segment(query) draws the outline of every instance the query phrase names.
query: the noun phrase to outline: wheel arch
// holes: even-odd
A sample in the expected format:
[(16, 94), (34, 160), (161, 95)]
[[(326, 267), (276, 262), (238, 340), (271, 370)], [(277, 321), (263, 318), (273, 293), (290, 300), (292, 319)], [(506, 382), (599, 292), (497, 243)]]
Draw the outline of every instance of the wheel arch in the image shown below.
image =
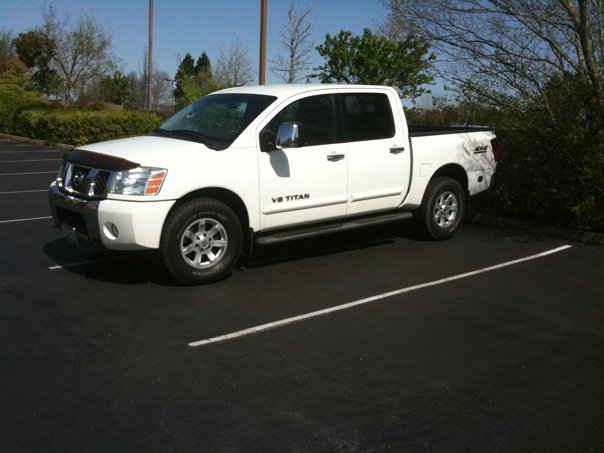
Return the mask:
[(469, 182), (467, 172), (460, 164), (452, 164), (447, 164), (439, 168), (431, 177), (431, 181), (439, 177), (448, 177), (455, 180), (460, 183), (464, 191), (466, 201), (469, 197)]
[(227, 189), (216, 187), (210, 187), (196, 190), (188, 193), (179, 199), (175, 203), (166, 217), (166, 219), (177, 209), (182, 205), (193, 199), (204, 198), (212, 198), (223, 202), (233, 210), (239, 219), (244, 232), (244, 244), (250, 244), (252, 233), (250, 227), (250, 220), (247, 208), (241, 197), (232, 191)]

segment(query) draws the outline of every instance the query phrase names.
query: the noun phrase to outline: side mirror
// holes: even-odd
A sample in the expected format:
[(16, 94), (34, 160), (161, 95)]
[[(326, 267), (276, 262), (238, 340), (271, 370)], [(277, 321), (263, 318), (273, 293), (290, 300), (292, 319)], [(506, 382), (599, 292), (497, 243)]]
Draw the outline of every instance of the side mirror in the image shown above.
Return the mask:
[(300, 127), (298, 123), (292, 122), (287, 122), (281, 124), (278, 130), (276, 142), (276, 149), (291, 148), (295, 148), (300, 146)]

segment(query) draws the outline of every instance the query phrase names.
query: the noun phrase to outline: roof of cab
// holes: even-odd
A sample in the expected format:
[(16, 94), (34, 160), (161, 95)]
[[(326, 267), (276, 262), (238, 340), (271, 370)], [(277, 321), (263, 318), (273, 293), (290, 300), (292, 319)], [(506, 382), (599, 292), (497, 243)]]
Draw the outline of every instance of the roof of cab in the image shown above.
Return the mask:
[(263, 85), (245, 86), (229, 88), (215, 92), (215, 94), (236, 93), (243, 93), (265, 95), (276, 96), (280, 98), (285, 98), (303, 93), (315, 91), (341, 89), (383, 89), (392, 89), (384, 86), (359, 85), (337, 84), (277, 84), (273, 85)]

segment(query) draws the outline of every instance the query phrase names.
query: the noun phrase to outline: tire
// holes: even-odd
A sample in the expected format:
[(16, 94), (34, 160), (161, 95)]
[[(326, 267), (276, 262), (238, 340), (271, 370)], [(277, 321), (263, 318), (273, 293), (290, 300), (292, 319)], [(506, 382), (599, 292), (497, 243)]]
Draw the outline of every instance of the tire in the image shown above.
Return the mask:
[(418, 222), (422, 234), (429, 239), (436, 240), (443, 240), (451, 238), (461, 224), (465, 213), (466, 203), (466, 198), (464, 190), (458, 181), (447, 177), (437, 177), (429, 183), (418, 213)]
[(228, 277), (238, 261), (241, 254), (243, 239), (242, 227), (239, 219), (232, 209), (221, 201), (209, 198), (200, 198), (188, 202), (177, 208), (168, 218), (163, 229), (160, 244), (159, 253), (161, 261), (170, 274), (179, 282), (189, 285), (203, 284), (217, 281)]

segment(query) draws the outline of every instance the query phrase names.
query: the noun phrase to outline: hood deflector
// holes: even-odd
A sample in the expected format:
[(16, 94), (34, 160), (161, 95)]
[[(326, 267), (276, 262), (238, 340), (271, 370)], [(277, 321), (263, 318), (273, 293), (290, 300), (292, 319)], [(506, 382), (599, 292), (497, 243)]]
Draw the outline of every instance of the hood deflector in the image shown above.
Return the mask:
[(75, 149), (73, 149), (66, 154), (63, 158), (64, 161), (91, 167), (113, 171), (129, 170), (140, 166), (140, 164), (121, 158), (94, 152)]

